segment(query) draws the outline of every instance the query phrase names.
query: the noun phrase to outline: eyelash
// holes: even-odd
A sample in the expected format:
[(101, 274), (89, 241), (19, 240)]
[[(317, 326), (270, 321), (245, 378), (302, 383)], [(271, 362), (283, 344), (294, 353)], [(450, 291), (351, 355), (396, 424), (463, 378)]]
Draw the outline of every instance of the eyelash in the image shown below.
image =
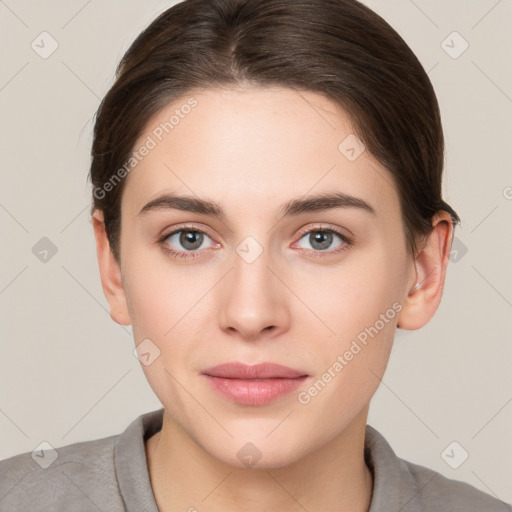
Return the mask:
[[(206, 232), (192, 225), (186, 225), (167, 233), (158, 239), (158, 242), (166, 253), (172, 257), (186, 259), (193, 259), (199, 256), (199, 253), (204, 251), (204, 249), (197, 249), (194, 251), (178, 251), (169, 247), (169, 245), (165, 243), (168, 238), (178, 233), (190, 231), (205, 235), (211, 238)], [(354, 242), (352, 238), (331, 227), (320, 226), (304, 230), (299, 233), (299, 241), (307, 234), (317, 232), (328, 233), (336, 235), (342, 240), (343, 244), (334, 250), (326, 251), (318, 251), (306, 249), (314, 254), (314, 257), (326, 257), (323, 255), (334, 256), (346, 250), (352, 246)]]

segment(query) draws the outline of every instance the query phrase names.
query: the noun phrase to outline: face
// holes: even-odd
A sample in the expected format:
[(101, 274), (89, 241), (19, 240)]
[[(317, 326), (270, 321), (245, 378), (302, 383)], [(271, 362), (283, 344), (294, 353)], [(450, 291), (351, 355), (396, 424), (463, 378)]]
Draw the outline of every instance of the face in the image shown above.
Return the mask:
[[(121, 269), (126, 305), (136, 344), (143, 343), (149, 364), (142, 366), (149, 383), (171, 417), (200, 447), (217, 459), (240, 467), (240, 449), (250, 441), (264, 457), (261, 464), (276, 467), (290, 464), (325, 445), (364, 416), (388, 361), (401, 305), (410, 287), (413, 262), (407, 253), (398, 196), (390, 174), (366, 151), (362, 152), (347, 115), (322, 95), (283, 88), (212, 89), (191, 94), (163, 109), (150, 122), (133, 149), (149, 148), (128, 176), (122, 200)], [(228, 362), (252, 366), (270, 362), (290, 368), (294, 373), (270, 366), (257, 366), (255, 373), (243, 373), (245, 367), (211, 370)]]

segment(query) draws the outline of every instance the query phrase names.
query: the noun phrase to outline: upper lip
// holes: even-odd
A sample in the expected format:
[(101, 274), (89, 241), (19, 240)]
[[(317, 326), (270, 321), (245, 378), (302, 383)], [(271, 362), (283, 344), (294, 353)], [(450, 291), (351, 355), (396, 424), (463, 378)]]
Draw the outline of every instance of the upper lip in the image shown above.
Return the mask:
[(207, 369), (201, 373), (211, 376), (236, 379), (259, 379), (282, 378), (296, 378), (306, 376), (306, 373), (281, 365), (268, 362), (257, 364), (252, 366), (237, 362), (228, 362)]

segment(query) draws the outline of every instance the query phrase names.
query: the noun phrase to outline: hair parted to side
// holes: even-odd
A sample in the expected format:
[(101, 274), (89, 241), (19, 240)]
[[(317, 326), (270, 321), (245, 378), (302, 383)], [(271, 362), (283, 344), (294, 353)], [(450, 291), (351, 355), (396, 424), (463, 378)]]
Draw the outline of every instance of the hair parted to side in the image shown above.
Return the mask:
[(321, 93), (348, 112), (355, 133), (370, 152), (392, 175), (399, 195), (408, 250), (414, 256), (417, 251), (417, 240), (432, 230), (431, 220), (438, 210), (449, 211), (454, 225), (460, 222), (457, 213), (442, 200), (442, 175), (444, 164), (444, 139), (438, 103), (431, 82), (417, 58), (397, 32), (381, 17), (356, 0), (185, 0), (162, 13), (133, 42), (118, 66), (115, 82), (101, 103), (96, 116), (90, 173), (93, 190), (93, 209), (103, 211), (108, 239), (114, 256), (120, 261), (121, 200), (125, 179), (115, 186), (105, 187), (114, 174), (128, 162), (136, 141), (153, 115), (168, 103), (185, 97), (190, 91), (217, 87), (280, 86)]

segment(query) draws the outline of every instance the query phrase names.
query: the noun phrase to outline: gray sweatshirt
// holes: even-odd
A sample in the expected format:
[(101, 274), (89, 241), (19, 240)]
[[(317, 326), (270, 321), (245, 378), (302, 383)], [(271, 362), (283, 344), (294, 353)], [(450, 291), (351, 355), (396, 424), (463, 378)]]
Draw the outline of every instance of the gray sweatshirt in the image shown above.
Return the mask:
[[(0, 461), (0, 512), (6, 512), (83, 512), (87, 511), (120, 512), (158, 512), (150, 481), (146, 458), (144, 441), (162, 428), (163, 408), (142, 415), (133, 421), (122, 434), (91, 441), (75, 443), (52, 450), (25, 453)], [(369, 512), (512, 512), (511, 506), (465, 483), (449, 479), (434, 471), (398, 458), (383, 436), (371, 426), (366, 425), (365, 456), (368, 466), (373, 473), (374, 487)]]

